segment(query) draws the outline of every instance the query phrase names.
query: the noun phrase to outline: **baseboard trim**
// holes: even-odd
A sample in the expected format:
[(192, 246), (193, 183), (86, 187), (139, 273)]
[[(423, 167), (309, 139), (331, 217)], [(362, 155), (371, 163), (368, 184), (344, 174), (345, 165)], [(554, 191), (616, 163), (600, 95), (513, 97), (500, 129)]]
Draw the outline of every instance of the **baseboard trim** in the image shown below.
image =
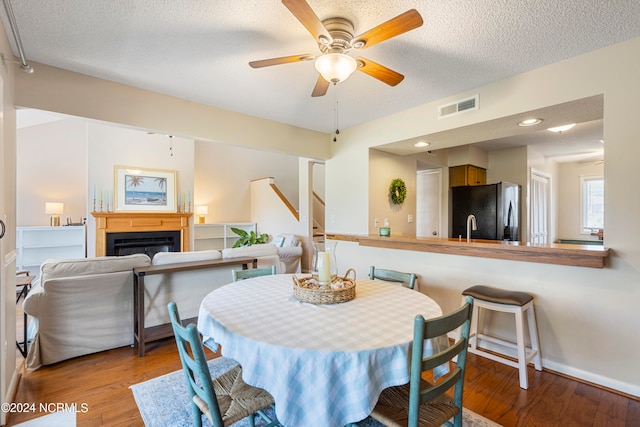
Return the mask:
[[(15, 399), (22, 374), (20, 372), (16, 366), (12, 374), (11, 379), (8, 387), (6, 397), (7, 395), (8, 402), (2, 402), (5, 403), (11, 403), (15, 401)], [(8, 412), (2, 411), (1, 416), (0, 424), (4, 426), (7, 424), (8, 418)]]
[[(543, 354), (542, 363), (543, 371), (551, 373), (617, 394), (633, 400), (640, 401), (640, 386), (627, 383), (562, 364), (545, 359)], [(515, 350), (494, 345), (490, 342), (479, 340), (478, 346), (487, 351), (495, 353), (504, 356), (513, 361), (517, 361)]]
[(638, 401), (640, 401), (640, 386), (635, 385), (615, 380), (611, 378), (602, 376), (586, 371), (549, 361), (543, 358), (543, 370), (595, 387)]

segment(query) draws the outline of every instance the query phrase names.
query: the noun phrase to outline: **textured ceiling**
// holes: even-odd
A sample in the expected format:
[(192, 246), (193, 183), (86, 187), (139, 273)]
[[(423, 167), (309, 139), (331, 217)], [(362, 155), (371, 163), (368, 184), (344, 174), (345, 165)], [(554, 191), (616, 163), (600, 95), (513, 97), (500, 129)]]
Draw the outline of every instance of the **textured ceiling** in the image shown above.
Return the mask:
[[(325, 97), (310, 98), (317, 74), (311, 61), (257, 69), (249, 68), (248, 61), (299, 54), (318, 54), (319, 50), (313, 38), (279, 0), (12, 0), (12, 5), (27, 58), (34, 61), (230, 110), (329, 133), (335, 130), (335, 104), (339, 100), (338, 125), (342, 129), (508, 77), (529, 70), (640, 35), (640, 2), (636, 0), (427, 0), (307, 0), (320, 19), (339, 16), (352, 20), (357, 34), (363, 32), (411, 8), (418, 9), (424, 20), (424, 26), (359, 52), (363, 56), (406, 75), (397, 87), (391, 87), (358, 71), (345, 82), (330, 88)], [(3, 11), (4, 28), (9, 28)]]

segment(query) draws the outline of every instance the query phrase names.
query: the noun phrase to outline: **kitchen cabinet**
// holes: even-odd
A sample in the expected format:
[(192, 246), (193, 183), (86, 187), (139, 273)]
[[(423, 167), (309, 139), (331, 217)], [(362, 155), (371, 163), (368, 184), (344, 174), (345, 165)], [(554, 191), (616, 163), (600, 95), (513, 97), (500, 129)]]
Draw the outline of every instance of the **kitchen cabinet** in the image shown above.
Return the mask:
[(486, 184), (486, 169), (473, 165), (467, 164), (469, 165), (462, 165), (449, 168), (449, 187), (460, 186), (482, 185)]
[(28, 270), (32, 276), (38, 276), (40, 265), (46, 260), (51, 258), (62, 259), (77, 259), (86, 257), (86, 229), (84, 225), (81, 226), (48, 226), (16, 227), (17, 234), (16, 239), (17, 252), (16, 267), (18, 271)]
[(257, 232), (257, 224), (249, 222), (239, 222), (237, 223), (198, 224), (194, 224), (194, 250), (209, 250), (213, 249), (220, 250), (233, 247), (239, 236), (232, 231), (231, 228), (236, 228), (244, 230), (248, 232)]

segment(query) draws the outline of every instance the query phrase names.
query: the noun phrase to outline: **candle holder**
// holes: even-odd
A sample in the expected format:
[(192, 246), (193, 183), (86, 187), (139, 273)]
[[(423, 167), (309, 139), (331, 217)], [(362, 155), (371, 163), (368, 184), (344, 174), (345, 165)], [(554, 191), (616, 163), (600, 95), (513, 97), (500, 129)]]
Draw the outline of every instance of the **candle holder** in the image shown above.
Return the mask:
[(335, 251), (338, 242), (313, 242), (313, 248), (312, 271), (312, 276), (320, 285), (325, 286), (330, 285), (332, 280), (337, 276), (338, 269)]

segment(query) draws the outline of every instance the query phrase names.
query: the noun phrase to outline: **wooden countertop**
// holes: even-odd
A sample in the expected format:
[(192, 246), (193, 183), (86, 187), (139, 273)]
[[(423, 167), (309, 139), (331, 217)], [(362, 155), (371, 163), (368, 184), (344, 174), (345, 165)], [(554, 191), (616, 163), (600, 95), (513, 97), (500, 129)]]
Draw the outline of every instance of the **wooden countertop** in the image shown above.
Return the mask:
[(605, 261), (609, 254), (609, 249), (603, 246), (568, 244), (532, 244), (521, 242), (482, 240), (473, 239), (469, 242), (464, 239), (456, 239), (402, 236), (381, 237), (376, 235), (362, 235), (326, 234), (326, 239), (358, 242), (362, 246), (429, 252), (510, 260), (584, 267), (601, 268), (605, 267)]

